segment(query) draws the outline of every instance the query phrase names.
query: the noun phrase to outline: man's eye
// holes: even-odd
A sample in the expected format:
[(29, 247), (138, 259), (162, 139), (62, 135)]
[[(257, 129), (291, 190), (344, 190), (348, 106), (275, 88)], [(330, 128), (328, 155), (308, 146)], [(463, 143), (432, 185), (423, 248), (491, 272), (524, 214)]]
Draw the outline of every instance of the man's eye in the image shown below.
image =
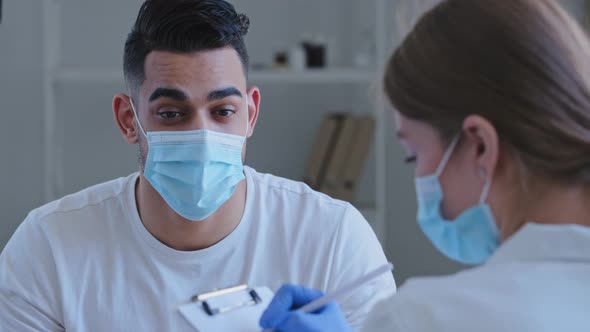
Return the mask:
[(216, 115), (222, 117), (228, 117), (234, 114), (235, 112), (235, 111), (228, 109), (224, 109), (220, 110), (217, 110), (213, 113)]
[(173, 119), (179, 117), (183, 115), (179, 112), (169, 111), (164, 111), (157, 114), (162, 118), (167, 119)]

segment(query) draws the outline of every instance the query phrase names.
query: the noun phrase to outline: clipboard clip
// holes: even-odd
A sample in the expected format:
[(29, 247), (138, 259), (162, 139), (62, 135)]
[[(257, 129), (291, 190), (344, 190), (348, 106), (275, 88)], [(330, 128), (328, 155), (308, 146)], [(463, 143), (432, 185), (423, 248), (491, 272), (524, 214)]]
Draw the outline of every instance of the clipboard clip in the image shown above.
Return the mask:
[[(263, 301), (254, 288), (250, 288), (246, 285), (240, 285), (223, 289), (219, 289), (209, 292), (193, 296), (191, 300), (193, 302), (201, 302), (204, 311), (210, 316), (226, 313), (232, 311), (245, 307), (255, 306)], [(213, 305), (210, 300), (246, 291), (250, 298), (250, 299), (244, 301), (244, 300), (229, 304), (220, 306)]]

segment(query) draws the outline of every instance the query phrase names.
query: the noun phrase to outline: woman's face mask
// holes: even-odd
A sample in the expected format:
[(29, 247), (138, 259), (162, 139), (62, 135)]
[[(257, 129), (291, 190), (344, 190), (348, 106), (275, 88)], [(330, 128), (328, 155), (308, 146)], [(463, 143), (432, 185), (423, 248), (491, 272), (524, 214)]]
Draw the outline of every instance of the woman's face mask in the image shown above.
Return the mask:
[[(484, 184), (480, 179), (470, 179), (470, 172), (460, 169), (459, 163), (468, 161), (460, 159), (457, 148), (461, 138), (460, 133), (442, 150), (439, 137), (430, 126), (406, 119), (397, 118), (400, 129), (398, 135), (409, 155), (407, 162), (416, 162), (416, 177), (415, 181), (418, 205), (417, 220), (421, 229), (439, 251), (451, 259), (466, 264), (480, 264), (485, 262), (497, 248), (499, 243), (499, 234), (494, 216), (487, 202), (488, 194), (493, 179), (483, 174), (478, 175), (485, 178)], [(442, 183), (443, 173), (446, 177), (445, 188)], [(479, 187), (479, 193), (474, 194), (474, 187)], [(454, 156), (454, 163), (449, 163)], [(445, 212), (451, 210), (450, 214)]]

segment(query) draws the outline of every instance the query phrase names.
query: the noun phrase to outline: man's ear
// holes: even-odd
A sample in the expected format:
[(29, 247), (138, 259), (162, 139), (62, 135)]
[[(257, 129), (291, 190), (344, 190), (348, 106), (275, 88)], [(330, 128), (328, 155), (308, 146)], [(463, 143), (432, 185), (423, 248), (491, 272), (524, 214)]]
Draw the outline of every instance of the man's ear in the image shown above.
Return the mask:
[(113, 109), (114, 117), (116, 123), (124, 137), (126, 141), (130, 144), (137, 144), (138, 142), (136, 127), (135, 117), (131, 107), (130, 97), (126, 95), (121, 93), (114, 96), (112, 105)]
[(248, 99), (248, 111), (249, 131), (247, 134), (247, 138), (251, 137), (254, 131), (257, 121), (259, 113), (260, 104), (261, 98), (260, 90), (257, 86), (253, 86), (248, 89), (247, 93)]
[(498, 135), (494, 126), (486, 119), (478, 115), (471, 115), (466, 117), (463, 123), (463, 131), (466, 138), (475, 148), (476, 171), (477, 173), (486, 177), (491, 177), (496, 169), (499, 160), (500, 146)]

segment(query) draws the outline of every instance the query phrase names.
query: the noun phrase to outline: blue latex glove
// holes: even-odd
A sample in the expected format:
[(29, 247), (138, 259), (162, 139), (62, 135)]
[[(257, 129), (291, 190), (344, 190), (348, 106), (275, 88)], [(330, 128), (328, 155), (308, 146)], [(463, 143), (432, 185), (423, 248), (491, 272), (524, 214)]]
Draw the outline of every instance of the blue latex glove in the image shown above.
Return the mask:
[(332, 302), (315, 312), (311, 313), (306, 313), (295, 310), (323, 296), (321, 291), (315, 290), (293, 285), (285, 285), (279, 289), (271, 303), (262, 316), (260, 322), (261, 327), (265, 329), (273, 329), (278, 332), (317, 332), (328, 331), (333, 332), (340, 331), (345, 332), (352, 331), (338, 305), (336, 302)]

